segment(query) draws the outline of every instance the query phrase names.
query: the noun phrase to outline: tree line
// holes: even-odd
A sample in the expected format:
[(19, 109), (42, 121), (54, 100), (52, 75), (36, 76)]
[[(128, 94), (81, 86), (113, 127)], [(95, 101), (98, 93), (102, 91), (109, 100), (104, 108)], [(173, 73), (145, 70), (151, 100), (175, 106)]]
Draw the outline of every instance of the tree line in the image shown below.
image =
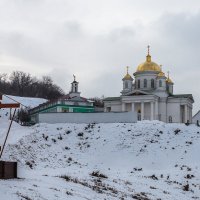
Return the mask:
[(40, 79), (37, 78), (32, 76), (28, 73), (27, 73), (20, 71), (13, 71), (10, 75), (6, 74), (0, 74), (0, 92), (4, 94), (16, 96), (27, 97), (35, 97), (48, 99), (50, 100), (55, 99), (65, 94), (63, 91), (59, 86), (55, 84), (50, 76), (44, 76)]

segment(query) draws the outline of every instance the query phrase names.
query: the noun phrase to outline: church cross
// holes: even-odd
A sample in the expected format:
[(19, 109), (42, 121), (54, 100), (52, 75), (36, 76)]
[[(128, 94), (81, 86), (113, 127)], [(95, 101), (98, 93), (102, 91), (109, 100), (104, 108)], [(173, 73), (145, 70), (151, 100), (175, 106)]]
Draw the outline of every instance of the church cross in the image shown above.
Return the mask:
[(127, 73), (128, 75), (129, 66), (125, 67), (127, 68)]
[(147, 46), (148, 52), (148, 56), (150, 52), (150, 45)]
[(168, 70), (167, 74), (168, 72), (168, 77), (169, 79), (169, 74), (170, 72)]
[(76, 81), (76, 77), (73, 73), (74, 81)]

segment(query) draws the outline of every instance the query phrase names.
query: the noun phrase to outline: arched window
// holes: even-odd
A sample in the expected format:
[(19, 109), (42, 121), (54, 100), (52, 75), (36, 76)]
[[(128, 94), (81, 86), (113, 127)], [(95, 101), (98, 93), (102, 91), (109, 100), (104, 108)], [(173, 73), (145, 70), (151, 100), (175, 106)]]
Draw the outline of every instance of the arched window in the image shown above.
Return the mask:
[(139, 109), (137, 113), (138, 115), (138, 121), (141, 121), (141, 110)]
[(151, 88), (154, 88), (154, 79), (151, 79)]
[(140, 88), (140, 80), (138, 80), (138, 88)]
[(147, 79), (144, 79), (144, 88), (148, 87), (147, 86)]
[(167, 83), (166, 90), (167, 88), (167, 92), (169, 92), (169, 85)]
[(77, 92), (77, 84), (75, 84), (75, 92)]
[(128, 82), (125, 82), (125, 88), (128, 88)]
[(163, 81), (159, 80), (159, 87), (162, 87), (162, 82)]

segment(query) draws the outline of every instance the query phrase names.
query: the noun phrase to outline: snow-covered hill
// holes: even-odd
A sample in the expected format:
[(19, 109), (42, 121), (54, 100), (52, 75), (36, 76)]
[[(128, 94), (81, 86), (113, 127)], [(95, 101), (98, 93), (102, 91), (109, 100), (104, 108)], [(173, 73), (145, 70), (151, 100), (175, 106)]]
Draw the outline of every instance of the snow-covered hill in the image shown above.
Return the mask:
[[(40, 200), (73, 199), (77, 200), (81, 199), (130, 199), (149, 200), (147, 199), (179, 200), (200, 199), (200, 160), (199, 156), (200, 148), (200, 128), (193, 125), (187, 126), (183, 124), (167, 124), (156, 121), (151, 122), (146, 121), (130, 124), (62, 124), (39, 124), (32, 127), (21, 127), (15, 123), (11, 132), (4, 156), (4, 160), (17, 160), (19, 164), (19, 180), (12, 180), (0, 181), (0, 195), (1, 199), (15, 200), (17, 199)], [(0, 132), (7, 126), (5, 120), (4, 125), (0, 127)]]
[[(2, 97), (2, 101), (0, 102), (5, 103), (15, 103), (17, 102), (23, 104), (20, 106), (26, 108), (24, 107), (32, 108), (38, 106), (38, 105), (46, 102), (48, 100), (40, 98), (23, 97), (14, 96), (8, 95), (3, 95)], [(5, 118), (8, 119), (9, 117), (9, 115), (10, 109), (0, 109), (0, 114), (1, 118)]]

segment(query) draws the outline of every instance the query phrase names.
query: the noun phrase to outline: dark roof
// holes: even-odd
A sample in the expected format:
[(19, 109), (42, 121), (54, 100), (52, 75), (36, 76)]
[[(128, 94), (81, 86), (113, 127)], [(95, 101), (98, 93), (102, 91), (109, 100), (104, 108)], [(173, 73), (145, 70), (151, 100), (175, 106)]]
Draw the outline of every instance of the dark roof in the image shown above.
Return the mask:
[(120, 99), (120, 97), (108, 97), (104, 99), (102, 100), (104, 101), (119, 101)]
[(61, 100), (75, 101), (84, 102), (88, 102), (88, 100), (86, 98), (77, 96), (71, 97), (70, 96), (68, 93), (67, 95), (65, 95), (57, 99), (56, 101)]
[(193, 102), (194, 100), (192, 94), (178, 94), (176, 95), (171, 95), (168, 97), (179, 98), (188, 98), (192, 100)]
[(133, 91), (132, 91), (124, 95), (125, 96), (139, 95), (153, 95), (150, 93), (145, 91), (139, 90), (135, 90)]
[(82, 102), (91, 102), (86, 99), (87, 98), (81, 97), (77, 97), (75, 96), (71, 98), (68, 93), (67, 95), (61, 96), (61, 97), (57, 99), (51, 100), (48, 101), (33, 108), (29, 109), (29, 111), (33, 111), (33, 110), (41, 108), (45, 106), (47, 106), (60, 100), (67, 101)]

